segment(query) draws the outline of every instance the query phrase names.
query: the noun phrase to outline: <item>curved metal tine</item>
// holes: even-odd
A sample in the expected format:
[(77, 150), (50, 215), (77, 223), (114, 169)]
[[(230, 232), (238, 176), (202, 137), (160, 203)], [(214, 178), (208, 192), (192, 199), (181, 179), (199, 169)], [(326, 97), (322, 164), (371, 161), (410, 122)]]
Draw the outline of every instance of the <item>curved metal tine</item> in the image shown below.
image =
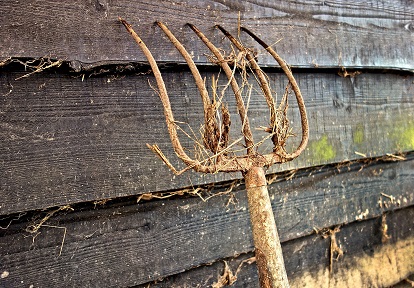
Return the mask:
[(253, 151), (254, 143), (253, 138), (244, 102), (242, 98), (239, 86), (236, 81), (233, 74), (232, 70), (217, 47), (215, 47), (201, 31), (193, 24), (187, 23), (189, 26), (204, 43), (210, 51), (214, 54), (218, 61), (218, 65), (221, 66), (229, 81), (236, 98), (237, 107), (243, 126), (242, 130), (244, 136), (248, 154), (254, 154), (254, 149)]
[(158, 21), (154, 23), (156, 23), (162, 30), (170, 40), (183, 57), (190, 69), (194, 78), (201, 97), (203, 102), (204, 107), (205, 121), (207, 121), (207, 113), (206, 115), (207, 107), (211, 104), (210, 100), (211, 101), (203, 79), (202, 78), (191, 56), (184, 47), (179, 41), (172, 33), (164, 23)]
[(297, 83), (285, 61), (268, 45), (258, 37), (252, 32), (244, 27), (240, 29), (248, 34), (256, 41), (267, 50), (278, 63), (287, 76), (290, 83), (295, 94), (298, 105), (301, 118), (302, 134), (302, 138), (301, 142), (296, 150), (292, 153), (284, 155), (288, 160), (294, 159), (294, 158), (298, 157), (305, 148), (307, 144), (309, 135), (309, 131), (308, 120), (305, 106), (302, 95), (299, 88)]
[(164, 113), (166, 120), (167, 127), (169, 132), (171, 142), (175, 152), (177, 155), (186, 165), (191, 167), (198, 171), (208, 173), (211, 171), (214, 171), (213, 167), (203, 165), (198, 161), (191, 159), (185, 152), (179, 140), (175, 122), (166, 88), (164, 82), (157, 64), (150, 51), (142, 40), (133, 29), (131, 25), (123, 19), (119, 17), (119, 21), (124, 25), (127, 30), (131, 35), (142, 51), (149, 62), (150, 65), (156, 79), (157, 85), (159, 90), (158, 93), (162, 103), (164, 109)]
[[(270, 87), (269, 82), (268, 82), (264, 73), (259, 66), (256, 61), (253, 55), (234, 37), (226, 30), (220, 25), (214, 26), (219, 29), (241, 52), (245, 52), (246, 58), (251, 65), (253, 70), (257, 76), (259, 80), (261, 88), (263, 92), (267, 103), (270, 110), (270, 122), (273, 126), (276, 120), (276, 108), (274, 100)], [(274, 130), (274, 127), (271, 128)]]

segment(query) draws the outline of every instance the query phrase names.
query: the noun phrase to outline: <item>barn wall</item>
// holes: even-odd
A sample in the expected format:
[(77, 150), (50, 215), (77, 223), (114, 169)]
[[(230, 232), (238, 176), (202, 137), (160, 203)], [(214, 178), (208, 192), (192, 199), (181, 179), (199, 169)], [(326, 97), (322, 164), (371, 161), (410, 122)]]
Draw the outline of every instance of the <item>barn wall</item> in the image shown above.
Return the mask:
[[(289, 278), (299, 287), (306, 281), (312, 287), (343, 287), (344, 279), (360, 279), (362, 285), (385, 287), (400, 282), (414, 272), (413, 261), (403, 257), (412, 252), (412, 220), (414, 157), (414, 78), (413, 53), (414, 9), (408, 1), (373, 1), (369, 2), (259, 1), (78, 1), (68, 3), (36, 1), (0, 1), (0, 147), (0, 256), (0, 287), (54, 286), (127, 287), (152, 284), (159, 287), (208, 286), (217, 281), (224, 259), (234, 273), (241, 260), (254, 256), (245, 192), (240, 173), (201, 175), (191, 172), (176, 177), (145, 145), (157, 143), (175, 166), (183, 167), (172, 151), (159, 98), (149, 83), (156, 83), (145, 58), (118, 20), (118, 15), (128, 20), (150, 48), (160, 65), (177, 121), (192, 124), (192, 130), (183, 124), (188, 133), (197, 133), (201, 125), (201, 102), (191, 74), (179, 54), (153, 22), (164, 21), (194, 57), (211, 94), (211, 78), (220, 72), (208, 59), (209, 52), (185, 24), (190, 22), (196, 25), (219, 47), (230, 53), (230, 44), (213, 26), (218, 23), (237, 36), (239, 23), (250, 29), (275, 48), (291, 67), (304, 96), (310, 123), (309, 146), (297, 160), (267, 169), (273, 206), (283, 246)], [(240, 33), (241, 41), (256, 50), (259, 63), (265, 70), (277, 95), (282, 95), (287, 81), (276, 62), (245, 34)], [(268, 109), (258, 86), (254, 83), (249, 110), (252, 127), (267, 126)], [(333, 265), (329, 264), (331, 239), (315, 232), (339, 227), (337, 240), (344, 253)], [(255, 264), (244, 264), (234, 287), (255, 287), (257, 280)], [(382, 257), (392, 258), (389, 277), (377, 276), (383, 267), (371, 261)], [(293, 132), (299, 133), (297, 108), (292, 98), (290, 104)], [(255, 139), (264, 138), (263, 132), (254, 130)], [(232, 191), (203, 201), (214, 193), (221, 194), (232, 187)], [(184, 139), (184, 144), (191, 149), (192, 139)], [(226, 99), (233, 108), (235, 102), (230, 95)], [(356, 276), (353, 266), (362, 267)], [(236, 128), (231, 137), (240, 137)], [(390, 230), (384, 231), (384, 220)], [(221, 76), (219, 84), (227, 83)]]

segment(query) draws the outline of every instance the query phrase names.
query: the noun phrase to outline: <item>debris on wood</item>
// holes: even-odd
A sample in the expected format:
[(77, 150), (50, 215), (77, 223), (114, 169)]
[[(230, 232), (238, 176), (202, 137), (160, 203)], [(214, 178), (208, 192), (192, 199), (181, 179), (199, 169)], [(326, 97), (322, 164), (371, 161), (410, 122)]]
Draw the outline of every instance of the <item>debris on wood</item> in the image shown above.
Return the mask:
[(61, 66), (64, 61), (59, 59), (54, 61), (52, 59), (43, 57), (42, 58), (28, 61), (24, 62), (18, 59), (12, 59), (11, 62), (17, 62), (25, 66), (25, 69), (28, 68), (34, 71), (31, 72), (26, 74), (15, 79), (16, 81), (30, 76), (36, 73), (39, 73), (43, 71), (54, 67), (58, 67)]
[(106, 204), (108, 202), (112, 200), (111, 198), (109, 198), (105, 199), (97, 200), (93, 202), (94, 206), (95, 209), (98, 206), (102, 206)]
[(137, 204), (141, 201), (148, 201), (154, 199), (164, 199), (169, 198), (173, 196), (182, 196), (186, 195), (191, 196), (196, 196), (200, 198), (203, 202), (207, 202), (210, 199), (214, 197), (226, 195), (230, 195), (229, 199), (226, 205), (226, 208), (231, 203), (235, 204), (237, 201), (232, 190), (241, 184), (241, 180), (234, 180), (227, 184), (222, 187), (226, 190), (213, 192), (214, 185), (209, 185), (204, 187), (190, 188), (186, 188), (174, 191), (163, 192), (149, 193), (144, 193), (138, 196), (136, 202)]
[(354, 153), (357, 155), (361, 156), (365, 158), (368, 156), (364, 153), (360, 153), (362, 152), (355, 151)]
[(221, 274), (218, 280), (218, 281), (212, 284), (212, 288), (221, 288), (228, 285), (232, 285), (237, 279), (238, 278), (234, 275), (229, 267), (228, 263), (225, 261), (223, 261), (225, 266), (224, 265), (224, 270), (222, 276)]
[(381, 236), (381, 241), (383, 244), (387, 242), (392, 238), (390, 237), (392, 236), (388, 235), (388, 226), (386, 220), (386, 213), (383, 213), (381, 217), (381, 232), (382, 238)]
[[(381, 191), (381, 195), (378, 202), (380, 208), (384, 207), (387, 208), (391, 206), (389, 205), (395, 205), (399, 206), (401, 205), (401, 201), (400, 199), (396, 199), (394, 196), (386, 194), (382, 192)], [(385, 197), (389, 200), (383, 200), (382, 196), (383, 197)]]
[(369, 209), (367, 208), (366, 210), (362, 212), (354, 218), (356, 219), (354, 220), (360, 221), (365, 219), (369, 214)]
[(8, 64), (12, 61), (12, 58), (10, 57), (7, 58), (3, 60), (0, 60), (0, 67), (6, 66)]
[(219, 276), (218, 281), (212, 284), (212, 288), (221, 288), (225, 286), (233, 285), (236, 281), (237, 280), (237, 276), (240, 272), (244, 264), (248, 264), (249, 265), (255, 262), (256, 262), (256, 257), (251, 257), (240, 262), (240, 263), (237, 268), (235, 273), (232, 272), (227, 262), (223, 260), (224, 264), (224, 267), (223, 274)]
[(363, 72), (359, 71), (348, 72), (346, 68), (342, 66), (341, 71), (338, 72), (338, 75), (345, 78), (348, 77), (353, 78), (357, 76), (358, 75), (363, 74), (361, 73)]
[(3, 271), (0, 275), (1, 280), (2, 279), (6, 278), (11, 274), (7, 271)]
[(60, 256), (62, 252), (67, 230), (66, 227), (45, 224), (52, 216), (61, 211), (65, 210), (69, 210), (73, 211), (74, 210), (70, 205), (66, 205), (58, 208), (49, 212), (42, 218), (38, 221), (26, 227), (25, 231), (31, 234), (34, 234), (33, 238), (33, 242), (34, 242), (36, 237), (41, 233), (37, 231), (42, 227), (46, 227), (53, 228), (62, 229), (65, 231), (64, 232), (58, 256)]
[(330, 239), (329, 261), (329, 272), (332, 277), (333, 265), (333, 260), (338, 261), (339, 257), (343, 255), (344, 253), (343, 251), (338, 244), (336, 238), (336, 233), (340, 232), (340, 225), (337, 226), (332, 229), (328, 228), (319, 229), (315, 228), (314, 227), (314, 231), (325, 239), (329, 237)]
[(387, 153), (388, 158), (384, 159), (387, 160), (402, 161), (408, 160), (407, 159), (404, 154), (398, 155)]

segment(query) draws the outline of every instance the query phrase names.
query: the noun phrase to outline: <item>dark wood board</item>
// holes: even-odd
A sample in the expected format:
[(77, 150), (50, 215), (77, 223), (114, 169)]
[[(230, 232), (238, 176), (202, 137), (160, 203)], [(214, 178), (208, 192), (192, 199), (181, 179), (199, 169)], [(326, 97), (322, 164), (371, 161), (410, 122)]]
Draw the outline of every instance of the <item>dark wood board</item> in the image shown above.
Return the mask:
[[(385, 222), (388, 226), (387, 234), (392, 239), (382, 244), (381, 217), (360, 222), (356, 222), (340, 227), (340, 231), (335, 234), (336, 239), (344, 254), (333, 262), (331, 277), (329, 272), (330, 237), (325, 239), (314, 234), (283, 243), (283, 252), (285, 256), (285, 263), (291, 287), (392, 287), (412, 287), (404, 279), (414, 272), (414, 261), (412, 257), (414, 240), (414, 231), (411, 223), (406, 219), (414, 219), (414, 209), (412, 207), (386, 214)], [(231, 271), (234, 275), (242, 261), (254, 256), (254, 253), (248, 253), (240, 256), (215, 262), (210, 265), (205, 265), (167, 278), (161, 281), (147, 283), (135, 287), (142, 288), (150, 286), (154, 288), (185, 287), (212, 287), (224, 273), (225, 269), (224, 260), (229, 266), (227, 272)], [(259, 287), (256, 265), (244, 263), (241, 267), (234, 284), (224, 287)], [(399, 282), (399, 286), (393, 286)]]
[[(173, 164), (181, 167), (171, 147), (159, 98), (147, 82), (155, 83), (151, 75), (103, 75), (91, 78), (48, 71), (15, 81), (26, 72), (5, 71), (0, 76), (0, 147), (0, 192), (2, 199), (0, 214), (6, 214), (74, 203), (126, 196), (149, 192), (169, 190), (242, 177), (237, 174), (200, 175), (190, 172), (176, 178), (159, 159), (144, 145), (157, 143)], [(366, 73), (353, 78), (344, 78), (332, 73), (295, 73), (306, 102), (310, 125), (310, 141), (307, 149), (297, 160), (272, 168), (268, 173), (339, 162), (366, 157), (377, 157), (390, 153), (410, 151), (414, 149), (413, 135), (414, 123), (414, 77), (409, 75)], [(176, 120), (191, 124), (196, 134), (199, 130), (202, 118), (201, 103), (192, 78), (187, 71), (167, 70), (163, 72)], [(253, 89), (249, 110), (252, 127), (266, 126), (269, 112), (263, 99), (258, 90)], [(282, 95), (286, 81), (282, 73), (269, 71), (269, 76), (278, 95)], [(298, 113), (292, 98), (290, 108), (294, 113), (290, 115), (295, 133), (300, 134)], [(238, 117), (232, 116), (233, 139), (240, 138)], [(233, 94), (227, 93), (231, 113), (236, 116)], [(255, 141), (268, 135), (263, 132), (254, 130)], [(185, 147), (193, 148), (193, 142), (182, 135)], [(211, 77), (214, 71), (203, 72), (203, 76)], [(261, 146), (271, 151), (270, 143)], [(294, 142), (301, 137), (292, 137)]]
[[(24, 232), (28, 226), (39, 222), (50, 210), (39, 214), (34, 222), (3, 220), (2, 227), (9, 225), (6, 229), (1, 229), (0, 254), (0, 270), (9, 272), (9, 276), (2, 280), (5, 286), (26, 285), (57, 287), (64, 283), (66, 287), (125, 287), (145, 283), (226, 258), (253, 251), (246, 195), (244, 189), (233, 192), (238, 202), (225, 206), (231, 195), (217, 196), (205, 202), (196, 197), (168, 199), (156, 201), (108, 205), (96, 210), (77, 208), (73, 212), (65, 211), (51, 216), (35, 234)], [(414, 205), (413, 185), (414, 159), (407, 161), (384, 163), (366, 166), (354, 166), (329, 169), (298, 171), (294, 179), (272, 183), (270, 187), (270, 194), (282, 243), (315, 233), (314, 229), (379, 217), (382, 213)], [(321, 258), (326, 268), (326, 241), (320, 253), (311, 257)], [(396, 222), (400, 227), (413, 226), (408, 217)], [(312, 265), (300, 262), (299, 257), (292, 265)], [(64, 234), (65, 238), (61, 256), (59, 254)], [(366, 245), (378, 243), (367, 238)], [(346, 238), (350, 246), (355, 245), (352, 239)], [(14, 215), (13, 219), (25, 217), (24, 215)], [(310, 242), (319, 240), (312, 235)], [(391, 202), (390, 196), (396, 197)], [(291, 258), (285, 254), (286, 260)]]
[[(91, 1), (81, 0), (68, 2), (20, 1), (2, 1), (0, 3), (1, 26), (0, 33), (0, 59), (11, 57), (30, 58), (49, 57), (71, 61), (75, 69), (87, 68), (88, 64), (97, 65), (110, 62), (141, 62), (146, 60), (118, 21), (118, 16), (122, 16), (134, 25), (153, 52), (157, 60), (164, 62), (184, 62), (171, 45), (153, 24), (155, 20), (165, 21), (201, 65), (208, 63), (205, 56), (206, 49), (185, 24), (189, 22), (198, 25), (200, 29), (220, 47), (227, 49), (230, 44), (212, 27), (216, 24), (222, 24), (232, 33), (237, 35), (239, 12), (241, 24), (253, 30), (270, 44), (278, 42), (275, 47), (292, 67), (340, 67), (393, 69), (413, 71), (413, 46), (414, 8), (411, 2), (403, 0), (373, 1), (368, 2), (354, 1), (322, 1), (318, 2), (305, 0), (297, 1), (221, 1), (111, 1), (103, 0)], [(275, 66), (275, 62), (261, 48), (259, 59), (263, 65)], [(243, 33), (240, 37), (247, 46), (258, 47)]]
[[(237, 174), (198, 175), (192, 171), (177, 177), (146, 147), (146, 143), (157, 143), (174, 165), (181, 167), (171, 147), (159, 98), (147, 82), (153, 80), (151, 75), (102, 76), (87, 78), (45, 72), (15, 81), (23, 72), (7, 72), (0, 74), (2, 99), (0, 109), (0, 172), (2, 176), (0, 191), (2, 199), (0, 214), (6, 214), (80, 202), (139, 194), (146, 192), (168, 190), (242, 177)], [(412, 132), (414, 128), (414, 77), (391, 74), (363, 74), (353, 78), (345, 78), (329, 73), (315, 74), (297, 73), (296, 76), (306, 100), (310, 124), (310, 141), (307, 149), (297, 160), (273, 168), (267, 173), (339, 162), (366, 157), (376, 157), (395, 152), (414, 150)], [(190, 123), (197, 134), (201, 125), (202, 105), (189, 73), (185, 71), (168, 71), (163, 72), (177, 121)], [(265, 102), (257, 91), (253, 90), (249, 108), (252, 127), (266, 126), (268, 111)], [(281, 96), (286, 80), (281, 73), (269, 72), (269, 77), (276, 83), (275, 89)], [(239, 139), (237, 117), (233, 117), (233, 139)], [(193, 146), (192, 141), (182, 135), (183, 142), (190, 150)], [(255, 130), (255, 140), (265, 137), (266, 133)], [(298, 113), (292, 113), (289, 119), (298, 125)], [(235, 107), (233, 96), (229, 93), (229, 107)], [(297, 112), (292, 99), (290, 109)], [(293, 126), (294, 132), (300, 133), (299, 127)], [(262, 146), (271, 151), (270, 143)], [(205, 72), (204, 76), (211, 76), (213, 72)]]

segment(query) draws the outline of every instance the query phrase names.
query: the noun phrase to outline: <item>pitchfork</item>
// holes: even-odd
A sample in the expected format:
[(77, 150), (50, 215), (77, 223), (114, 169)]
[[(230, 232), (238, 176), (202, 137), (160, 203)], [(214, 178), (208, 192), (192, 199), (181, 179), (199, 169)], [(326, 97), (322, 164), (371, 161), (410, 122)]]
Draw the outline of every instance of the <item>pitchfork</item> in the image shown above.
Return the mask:
[[(191, 169), (204, 173), (231, 172), (240, 171), (245, 179), (255, 250), (256, 260), (259, 272), (259, 279), (261, 287), (289, 287), (280, 243), (268, 193), (267, 184), (263, 167), (269, 167), (276, 163), (283, 163), (294, 159), (299, 156), (306, 146), (308, 141), (308, 122), (304, 102), (297, 83), (285, 61), (268, 45), (245, 27), (240, 28), (267, 50), (279, 64), (286, 75), (289, 81), (280, 105), (276, 107), (267, 76), (257, 64), (254, 53), (222, 27), (218, 25), (214, 26), (223, 33), (240, 52), (258, 81), (270, 111), (270, 125), (262, 130), (268, 132), (274, 146), (272, 153), (261, 155), (257, 150), (258, 143), (254, 142), (252, 133), (247, 115), (247, 109), (242, 96), (240, 87), (234, 76), (234, 69), (230, 68), (231, 61), (214, 45), (207, 38), (197, 27), (191, 24), (187, 24), (214, 55), (214, 63), (220, 66), (226, 76), (235, 96), (237, 108), (242, 124), (242, 132), (246, 148), (246, 155), (238, 156), (230, 154), (230, 148), (235, 143), (229, 143), (230, 119), (230, 114), (227, 106), (220, 102), (210, 98), (204, 81), (191, 56), (164, 23), (155, 22), (161, 29), (184, 58), (195, 80), (196, 85), (200, 93), (204, 107), (204, 121), (203, 144), (205, 149), (210, 151), (212, 156), (205, 159), (193, 159), (188, 156), (180, 142), (177, 130), (177, 123), (174, 119), (166, 88), (158, 66), (150, 51), (142, 40), (125, 20), (119, 19), (134, 39), (148, 60), (157, 82), (159, 96), (162, 102), (168, 130), (175, 153), (186, 165), (185, 169), (177, 171), (162, 152), (157, 145), (148, 145), (150, 149), (156, 153), (175, 174), (180, 174)], [(288, 105), (287, 99), (290, 89), (294, 91), (301, 119), (302, 137), (300, 144), (293, 153), (288, 153), (285, 148), (287, 138), (291, 136), (288, 121), (286, 116)], [(233, 62), (237, 62), (237, 57), (233, 57)]]

